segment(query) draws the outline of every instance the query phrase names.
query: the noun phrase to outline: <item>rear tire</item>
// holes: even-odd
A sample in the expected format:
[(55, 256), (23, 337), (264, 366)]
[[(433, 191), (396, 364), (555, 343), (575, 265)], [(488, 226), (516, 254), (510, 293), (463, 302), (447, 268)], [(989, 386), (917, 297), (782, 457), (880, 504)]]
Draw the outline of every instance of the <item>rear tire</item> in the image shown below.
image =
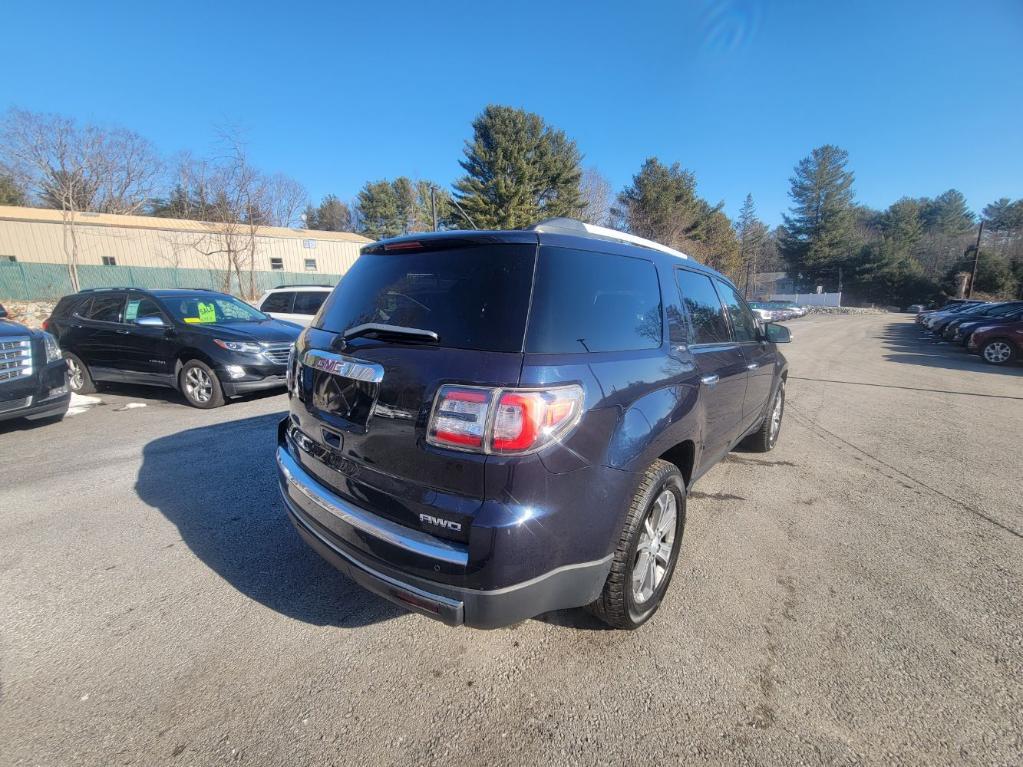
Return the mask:
[(670, 583), (677, 561), (684, 530), (686, 490), (683, 478), (676, 465), (657, 459), (646, 471), (630, 504), (623, 529), (613, 557), (611, 568), (601, 595), (585, 609), (610, 626), (622, 629), (635, 629), (647, 622), (657, 610)]
[(1006, 365), (1013, 361), (1017, 355), (1014, 345), (1008, 340), (1001, 338), (996, 338), (987, 341), (980, 351), (981, 358), (986, 362), (993, 365)]
[(215, 372), (204, 363), (198, 360), (189, 360), (182, 367), (178, 377), (179, 389), (191, 406), (202, 409), (212, 409), (223, 405), (225, 401), (221, 384)]
[(91, 394), (96, 391), (96, 387), (87, 366), (78, 356), (70, 352), (65, 351), (63, 355), (68, 369), (68, 384), (72, 392), (82, 395)]
[(776, 446), (780, 431), (784, 412), (785, 390), (785, 383), (783, 379), (779, 384), (767, 415), (758, 430), (744, 439), (742, 445), (753, 452), (769, 452)]

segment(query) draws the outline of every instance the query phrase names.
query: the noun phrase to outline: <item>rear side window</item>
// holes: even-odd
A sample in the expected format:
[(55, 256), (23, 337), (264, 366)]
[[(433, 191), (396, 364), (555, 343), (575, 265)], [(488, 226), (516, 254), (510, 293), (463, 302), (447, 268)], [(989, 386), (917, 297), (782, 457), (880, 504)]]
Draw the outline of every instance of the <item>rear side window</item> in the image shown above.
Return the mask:
[(293, 292), (277, 292), (269, 295), (263, 302), (260, 308), (262, 312), (272, 312), (287, 313), (291, 312), (292, 301), (295, 295)]
[(536, 246), (531, 244), (495, 244), (475, 247), (428, 251), (415, 251), (361, 255), (330, 295), (320, 312), (317, 327), (337, 333), (361, 324), (376, 323), (409, 327), (437, 332), (440, 346), (488, 351), (521, 352), (535, 258)]
[(656, 348), (661, 345), (662, 323), (659, 283), (654, 264), (643, 259), (553, 247), (541, 248), (537, 270), (526, 350), (537, 353), (566, 353), (620, 351)]
[(295, 298), (293, 312), (297, 314), (314, 315), (320, 308), (329, 293), (321, 291), (307, 291), (296, 293)]
[(716, 284), (721, 297), (725, 304), (731, 321), (734, 338), (738, 342), (748, 342), (757, 340), (757, 326), (754, 317), (734, 288), (720, 280), (716, 280)]
[(690, 343), (697, 344), (726, 343), (730, 341), (728, 328), (721, 301), (709, 277), (705, 275), (682, 269), (678, 269), (676, 276), (683, 303), (689, 316), (693, 329), (693, 337)]
[(117, 323), (121, 322), (122, 315), (122, 311), (126, 298), (122, 295), (107, 295), (94, 297), (85, 312), (84, 317), (89, 320), (107, 322), (113, 322)]

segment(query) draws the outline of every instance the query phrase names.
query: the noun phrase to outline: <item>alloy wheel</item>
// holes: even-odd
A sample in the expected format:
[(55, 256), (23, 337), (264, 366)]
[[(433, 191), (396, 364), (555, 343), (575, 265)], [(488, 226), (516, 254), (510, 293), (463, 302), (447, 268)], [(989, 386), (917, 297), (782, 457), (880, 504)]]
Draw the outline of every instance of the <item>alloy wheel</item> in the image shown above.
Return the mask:
[(70, 388), (74, 391), (78, 391), (84, 386), (84, 380), (83, 371), (77, 361), (71, 358), (66, 358), (65, 360), (67, 367)]
[(205, 403), (209, 401), (213, 393), (213, 384), (208, 374), (202, 369), (198, 367), (192, 367), (187, 372), (185, 376), (185, 386), (186, 392), (195, 402)]
[(650, 600), (667, 574), (674, 544), (677, 523), (678, 505), (675, 493), (668, 489), (664, 489), (651, 506), (644, 520), (636, 550), (632, 573), (632, 588), (634, 602), (638, 605)]
[(1011, 349), (1007, 343), (1003, 341), (994, 341), (985, 346), (983, 353), (985, 360), (991, 363), (998, 364), (1006, 363), (1011, 355)]

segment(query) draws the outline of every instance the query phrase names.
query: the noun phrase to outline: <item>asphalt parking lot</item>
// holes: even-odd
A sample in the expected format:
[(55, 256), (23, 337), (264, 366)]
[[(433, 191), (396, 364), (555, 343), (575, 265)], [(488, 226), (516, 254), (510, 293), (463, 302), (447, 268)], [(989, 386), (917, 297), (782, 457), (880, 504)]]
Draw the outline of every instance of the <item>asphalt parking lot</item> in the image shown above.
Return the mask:
[(250, 398), (214, 411), (193, 411), (168, 391), (121, 388), (101, 392), (101, 403), (54, 425), (0, 425), (0, 763), (13, 765), (346, 764), (1016, 764), (1023, 762), (1023, 367), (1000, 370), (923, 339), (909, 316), (810, 317), (793, 323), (788, 406), (779, 449), (767, 455), (736, 452), (699, 482), (691, 499), (679, 571), (658, 617), (637, 633), (607, 631), (580, 611), (563, 611), (492, 633), (453, 629), (407, 613), (359, 589), (318, 559), (295, 535), (277, 498), (273, 461), (274, 428), (286, 404), (283, 394)]

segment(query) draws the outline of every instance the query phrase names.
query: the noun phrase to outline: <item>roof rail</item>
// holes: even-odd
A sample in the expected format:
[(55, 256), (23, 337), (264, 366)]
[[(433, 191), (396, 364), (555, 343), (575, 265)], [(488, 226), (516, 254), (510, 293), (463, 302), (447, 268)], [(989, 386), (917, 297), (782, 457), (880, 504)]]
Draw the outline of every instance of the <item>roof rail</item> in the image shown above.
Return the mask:
[(317, 284), (304, 283), (300, 284), (284, 284), (276, 286), (273, 290), (287, 288), (314, 287), (333, 289), (336, 286), (328, 284)]
[(136, 289), (128, 286), (103, 286), (105, 287), (82, 288), (77, 292), (84, 293), (104, 291), (115, 291)]
[(654, 241), (616, 230), (585, 223), (577, 220), (565, 217), (556, 217), (539, 222), (526, 228), (531, 231), (556, 233), (561, 232), (579, 235), (585, 235), (624, 242), (656, 250), (684, 259), (690, 259), (686, 254)]

